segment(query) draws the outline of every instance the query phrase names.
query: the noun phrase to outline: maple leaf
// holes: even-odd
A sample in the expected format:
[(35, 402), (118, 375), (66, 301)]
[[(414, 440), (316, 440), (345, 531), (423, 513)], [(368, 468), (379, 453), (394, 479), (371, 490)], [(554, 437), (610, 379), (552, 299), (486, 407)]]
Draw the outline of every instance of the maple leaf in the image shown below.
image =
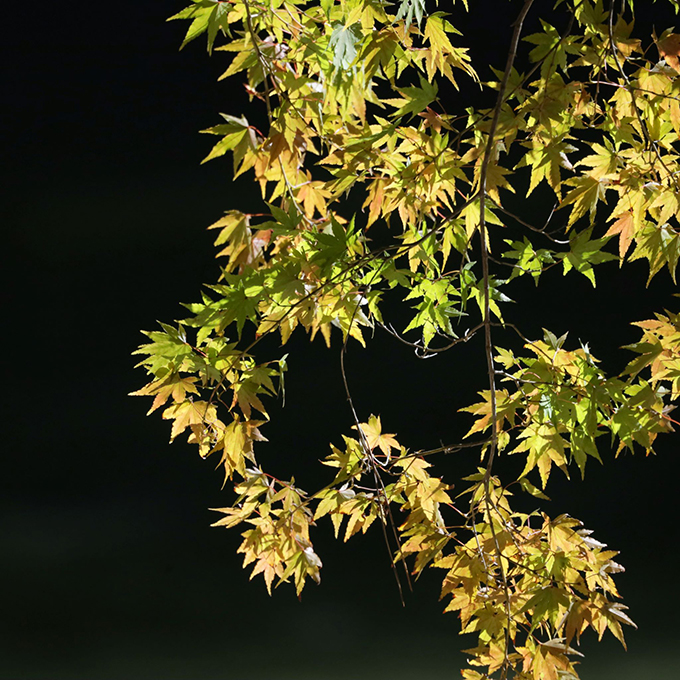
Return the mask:
[(647, 225), (636, 236), (636, 246), (630, 258), (630, 262), (643, 258), (647, 259), (649, 263), (649, 281), (666, 265), (673, 280), (675, 282), (677, 264), (680, 258), (680, 235), (668, 223), (660, 226)]
[(428, 76), (428, 80), (432, 81), (435, 76), (437, 70), (448, 78), (456, 88), (458, 87), (452, 73), (451, 65), (463, 70), (478, 81), (477, 75), (469, 62), (470, 60), (466, 49), (454, 48), (446, 33), (460, 33), (449, 22), (444, 19), (445, 14), (437, 12), (428, 17), (423, 36), (429, 43), (429, 49), (426, 59), (426, 69)]
[[(464, 437), (468, 437), (475, 432), (482, 432), (491, 426), (492, 417), (491, 400), (491, 396), (489, 390), (478, 393), (483, 397), (484, 401), (478, 403), (467, 407), (461, 408), (460, 411), (469, 412), (479, 417)], [(496, 411), (497, 427), (500, 431), (503, 425), (503, 421), (507, 420), (510, 425), (514, 424), (516, 412), (519, 406), (519, 401), (517, 397), (511, 397), (509, 393), (505, 390), (497, 390), (496, 395)]]
[(434, 111), (428, 106), (425, 110), (417, 114), (424, 119), (424, 127), (432, 127), (437, 133), (441, 132), (442, 127), (448, 127), (440, 115)]
[(222, 135), (222, 139), (214, 145), (210, 152), (201, 162), (205, 163), (211, 160), (222, 156), (229, 151), (234, 151), (234, 170), (236, 170), (249, 149), (254, 151), (259, 145), (259, 140), (256, 132), (244, 117), (239, 118), (226, 114), (221, 115), (229, 122), (225, 124), (217, 125), (201, 131), (203, 133), (218, 135)]
[(526, 196), (531, 194), (541, 181), (545, 180), (553, 190), (559, 199), (561, 195), (561, 178), (560, 167), (565, 167), (569, 169), (573, 169), (566, 154), (578, 150), (573, 146), (562, 141), (545, 140), (537, 137), (533, 140), (531, 148), (516, 167), (531, 166), (530, 184)]
[(606, 189), (609, 184), (609, 180), (586, 175), (566, 181), (570, 184), (576, 187), (568, 192), (561, 204), (563, 206), (574, 204), (569, 217), (568, 225), (572, 226), (579, 218), (588, 213), (591, 223), (594, 218), (598, 202), (604, 200)]
[(398, 21), (403, 18), (405, 26), (410, 25), (414, 18), (419, 25), (421, 24), (425, 11), (426, 11), (425, 0), (401, 0), (399, 9), (395, 20)]
[(354, 61), (357, 54), (357, 45), (363, 36), (360, 25), (345, 25), (337, 21), (333, 26), (333, 31), (330, 38), (329, 45), (329, 49), (333, 50), (333, 64), (336, 70), (348, 70)]
[(628, 211), (616, 217), (618, 217), (606, 233), (605, 237), (619, 235), (619, 252), (620, 264), (621, 266), (629, 247), (635, 234), (635, 225), (634, 216), (632, 211)]
[(657, 42), (657, 47), (661, 58), (665, 59), (666, 63), (677, 72), (680, 72), (680, 34), (671, 33), (661, 40)]
[[(389, 461), (391, 449), (395, 449), (399, 450), (400, 446), (393, 434), (383, 434), (380, 417), (371, 415), (367, 423), (361, 423), (359, 426), (365, 437), (371, 451), (378, 447)], [(352, 427), (357, 430), (357, 425)]]
[(426, 480), (418, 482), (417, 489), (418, 501), (426, 517), (435, 525), (442, 526), (443, 522), (439, 513), (439, 503), (451, 504), (451, 499), (446, 492), (449, 487), (440, 480), (429, 476)]
[(523, 610), (527, 611), (531, 611), (531, 616), (532, 622), (531, 631), (535, 630), (543, 620), (549, 620), (554, 627), (561, 616), (561, 611), (566, 611), (569, 605), (569, 598), (567, 594), (562, 588), (550, 586), (541, 589), (524, 605)]
[(238, 404), (246, 419), (250, 419), (252, 406), (268, 418), (267, 412), (258, 395), (259, 393), (274, 394), (274, 386), (271, 380), (271, 375), (275, 372), (265, 366), (257, 366), (243, 372), (237, 382), (232, 383), (233, 397), (231, 408)]
[(559, 680), (561, 675), (576, 677), (570, 671), (573, 669), (567, 658), (556, 650), (547, 645), (540, 645), (533, 658), (533, 665), (532, 667), (534, 680)]
[(569, 645), (575, 636), (578, 641), (582, 632), (587, 628), (591, 620), (591, 613), (589, 603), (577, 600), (572, 605), (565, 620), (564, 626), (565, 644)]
[(284, 570), (280, 561), (275, 553), (271, 552), (261, 553), (257, 559), (256, 563), (252, 570), (250, 578), (252, 578), (259, 573), (263, 574), (268, 593), (271, 595), (271, 587), (273, 582), (276, 577), (280, 578), (284, 575)]
[(208, 30), (209, 25), (213, 11), (215, 7), (213, 3), (197, 2), (194, 0), (195, 4), (184, 9), (178, 13), (168, 18), (168, 21), (180, 19), (193, 19), (188, 29), (180, 48), (181, 49), (187, 44)]
[(569, 477), (565, 449), (566, 444), (562, 436), (558, 433), (553, 425), (532, 423), (519, 435), (522, 440), (511, 453), (528, 452), (526, 466), (519, 477), (523, 477), (535, 467), (538, 466), (543, 489), (545, 489), (550, 473), (553, 462)]
[(247, 248), (251, 240), (250, 216), (236, 210), (232, 210), (227, 212), (225, 216), (208, 227), (208, 229), (221, 229), (214, 243), (217, 246), (225, 246), (217, 253), (216, 257), (229, 257), (229, 261), (226, 267), (227, 271), (231, 271), (238, 262), (240, 256)]
[(564, 274), (568, 273), (572, 268), (584, 275), (595, 288), (596, 284), (594, 270), (594, 265), (616, 259), (611, 253), (603, 252), (602, 249), (609, 239), (608, 237), (597, 239), (590, 239), (593, 230), (592, 227), (578, 233), (572, 233), (570, 240), (570, 252), (557, 254), (562, 259)]
[(183, 377), (176, 373), (168, 377), (154, 381), (137, 391), (130, 393), (131, 396), (155, 396), (153, 403), (147, 414), (147, 415), (164, 405), (171, 396), (175, 402), (183, 402), (187, 393), (199, 394), (199, 391), (195, 384), (196, 378), (192, 376), (187, 377)]
[(545, 249), (535, 250), (533, 245), (525, 236), (522, 242), (517, 241), (513, 241), (506, 239), (504, 242), (512, 247), (512, 249), (503, 253), (504, 257), (517, 260), (516, 264), (513, 268), (511, 279), (527, 274), (531, 275), (536, 285), (538, 284), (540, 276), (543, 271), (545, 266), (553, 263), (554, 259), (552, 253)]
[(427, 109), (432, 102), (436, 100), (438, 92), (437, 82), (429, 83), (425, 78), (419, 77), (420, 83), (420, 87), (414, 86), (404, 87), (399, 89), (399, 93), (402, 95), (402, 99), (385, 99), (384, 102), (395, 107), (400, 107), (392, 114), (395, 118), (409, 113), (414, 114), (418, 114)]
[(173, 421), (170, 441), (172, 441), (191, 425), (195, 425), (214, 420), (216, 413), (215, 406), (203, 401), (195, 401), (189, 399), (182, 402), (173, 404), (164, 411), (162, 415), (163, 419), (172, 419)]

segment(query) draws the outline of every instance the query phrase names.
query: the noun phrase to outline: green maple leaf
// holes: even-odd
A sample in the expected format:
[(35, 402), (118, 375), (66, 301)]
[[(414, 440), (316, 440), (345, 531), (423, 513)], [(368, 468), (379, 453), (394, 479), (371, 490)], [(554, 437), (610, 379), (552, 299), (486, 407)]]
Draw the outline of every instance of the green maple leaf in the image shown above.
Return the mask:
[(547, 587), (542, 589), (531, 598), (523, 608), (524, 611), (533, 610), (532, 615), (532, 623), (531, 632), (538, 626), (540, 622), (547, 619), (554, 626), (557, 622), (557, 617), (560, 610), (560, 606), (565, 607), (569, 605), (569, 599), (566, 593), (561, 589), (554, 587)]
[(425, 0), (402, 0), (395, 21), (398, 21), (403, 18), (407, 26), (412, 23), (414, 16), (419, 26), (421, 24), (425, 11), (426, 11)]
[(348, 70), (351, 66), (355, 59), (357, 54), (357, 46), (361, 41), (363, 37), (363, 33), (360, 24), (346, 25), (335, 21), (329, 43), (329, 49), (333, 50), (333, 65), (336, 70)]
[(396, 117), (410, 113), (415, 115), (423, 111), (437, 98), (438, 88), (436, 82), (430, 83), (422, 77), (419, 77), (421, 87), (411, 86), (398, 89), (403, 98), (401, 99), (388, 99), (384, 101), (393, 106), (400, 106), (400, 108), (392, 115)]
[(554, 262), (553, 254), (549, 250), (543, 249), (535, 250), (533, 245), (526, 236), (522, 241), (512, 241), (505, 238), (504, 242), (511, 246), (512, 249), (503, 253), (503, 257), (517, 260), (515, 267), (514, 265), (509, 281), (525, 274), (530, 274), (534, 280), (535, 284), (538, 285), (540, 276), (546, 264), (550, 264)]
[(181, 44), (180, 50), (189, 43), (207, 31), (208, 33), (207, 49), (210, 54), (217, 34), (221, 28), (228, 35), (228, 21), (227, 16), (232, 8), (230, 4), (213, 0), (193, 0), (194, 4), (167, 19), (168, 21), (180, 19), (193, 19)]
[(596, 281), (593, 266), (605, 262), (617, 259), (615, 255), (602, 251), (603, 246), (609, 241), (610, 237), (590, 240), (593, 228), (589, 228), (577, 234), (572, 234), (570, 241), (571, 250), (567, 253), (561, 253), (556, 256), (562, 259), (565, 276), (572, 268), (581, 273), (596, 287)]

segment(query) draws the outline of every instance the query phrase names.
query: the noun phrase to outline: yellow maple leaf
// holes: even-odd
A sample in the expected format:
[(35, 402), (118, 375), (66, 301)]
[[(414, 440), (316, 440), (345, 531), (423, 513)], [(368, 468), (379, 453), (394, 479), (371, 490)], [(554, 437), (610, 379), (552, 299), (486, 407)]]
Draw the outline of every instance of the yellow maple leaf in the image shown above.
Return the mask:
[[(359, 426), (365, 437), (371, 451), (378, 447), (389, 461), (391, 449), (400, 449), (400, 446), (396, 439), (394, 434), (383, 434), (380, 417), (372, 415), (369, 418), (368, 423), (361, 423)], [(353, 429), (357, 429), (355, 425)]]
[(214, 406), (204, 401), (199, 401), (187, 400), (182, 402), (173, 404), (164, 411), (162, 415), (163, 419), (172, 419), (173, 421), (171, 436), (171, 442), (189, 426), (213, 421), (216, 416), (216, 410)]

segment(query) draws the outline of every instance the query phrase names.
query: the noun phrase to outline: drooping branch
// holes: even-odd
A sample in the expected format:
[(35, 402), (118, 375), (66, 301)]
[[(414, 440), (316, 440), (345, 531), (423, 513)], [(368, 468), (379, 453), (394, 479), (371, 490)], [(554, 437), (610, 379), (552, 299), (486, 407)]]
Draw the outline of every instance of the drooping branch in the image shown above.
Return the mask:
[(484, 345), (490, 396), (491, 437), (484, 479), (486, 511), (495, 547), (497, 564), (505, 594), (505, 605), (506, 617), (504, 657), (500, 677), (505, 680), (510, 666), (509, 653), (511, 628), (510, 591), (501, 550), (494, 526), (491, 504), (491, 478), (493, 465), (498, 446), (497, 400), (490, 306), (489, 244), (486, 221), (487, 176), (492, 154), (495, 150), (495, 136), (502, 107), (505, 101), (506, 90), (516, 55), (523, 24), (534, 0), (526, 0), (514, 25), (513, 33), (502, 80), (499, 89), (480, 171), (478, 189), (480, 212), (479, 231), (483, 277), (483, 301)]

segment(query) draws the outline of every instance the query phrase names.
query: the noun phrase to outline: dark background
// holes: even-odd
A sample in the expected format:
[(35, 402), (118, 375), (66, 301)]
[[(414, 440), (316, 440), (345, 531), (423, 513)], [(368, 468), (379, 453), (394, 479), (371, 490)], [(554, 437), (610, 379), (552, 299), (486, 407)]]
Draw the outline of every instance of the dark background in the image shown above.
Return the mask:
[[(209, 528), (216, 515), (207, 509), (229, 503), (218, 473), (183, 441), (168, 447), (169, 425), (157, 416), (145, 418), (148, 401), (125, 396), (145, 383), (130, 354), (143, 339), (138, 330), (183, 316), (178, 302), (196, 300), (202, 283), (215, 280), (218, 272), (207, 227), (229, 208), (257, 209), (259, 199), (249, 180), (231, 181), (229, 159), (199, 166), (212, 141), (195, 133), (219, 121), (217, 112), (249, 113), (238, 82), (216, 83), (226, 61), (219, 54), (209, 61), (202, 40), (178, 53), (185, 24), (163, 22), (185, 3), (141, 1), (103, 4), (14, 4), (3, 7), (4, 34), (0, 51), (4, 95), (2, 215), (6, 280), (1, 289), (5, 354), (4, 460), (0, 573), (0, 678), (34, 680), (251, 679), (455, 678), (463, 658), (456, 650), (474, 644), (457, 636), (457, 621), (437, 601), (440, 574), (425, 574), (402, 609), (378, 528), (343, 545), (333, 542), (328, 522), (317, 529), (317, 545), (324, 563), (322, 587), (307, 586), (300, 603), (285, 584), (270, 600), (259, 578), (250, 583), (237, 555), (238, 533)], [(679, 433), (659, 444), (657, 457), (605, 455), (605, 467), (591, 463), (586, 479), (566, 485), (556, 475), (547, 512), (574, 514), (620, 554), (628, 571), (617, 580), (640, 630), (627, 630), (628, 654), (609, 636), (600, 646), (587, 639), (583, 679), (677, 678), (677, 586), (676, 457)], [(385, 428), (412, 449), (455, 440), (471, 421), (456, 414), (485, 384), (482, 347), (472, 344), (442, 359), (417, 361), (408, 349), (378, 334), (367, 351), (351, 346), (347, 367), (361, 417), (381, 412)], [(636, 263), (619, 271), (616, 264), (606, 265), (594, 291), (584, 277), (549, 272), (541, 289), (518, 283), (513, 318), (535, 337), (543, 326), (590, 342), (593, 353), (615, 370), (629, 358), (617, 348), (637, 338), (629, 324), (667, 306), (677, 310), (671, 278), (664, 271), (645, 290), (646, 266)], [(342, 391), (337, 352), (295, 337), (291, 342), (286, 408), (273, 407), (261, 459), (312, 487), (325, 477), (316, 463), (353, 423)], [(493, 3), (494, 24), (485, 11), (466, 21), (478, 59), (496, 45), (495, 64), (500, 67), (516, 3)], [(441, 463), (454, 476), (470, 473), (475, 458), (464, 454)], [(655, 21), (657, 29), (671, 25), (666, 14)], [(277, 357), (280, 350), (272, 343), (264, 349)]]

